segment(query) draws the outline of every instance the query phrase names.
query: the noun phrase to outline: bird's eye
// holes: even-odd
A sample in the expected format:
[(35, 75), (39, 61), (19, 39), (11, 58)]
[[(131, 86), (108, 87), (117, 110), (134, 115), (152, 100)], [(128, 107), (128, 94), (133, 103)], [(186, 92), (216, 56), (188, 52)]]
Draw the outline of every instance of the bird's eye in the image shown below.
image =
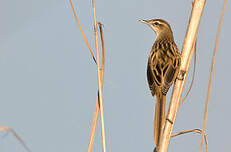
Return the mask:
[(157, 22), (152, 23), (155, 25), (159, 25), (159, 23)]

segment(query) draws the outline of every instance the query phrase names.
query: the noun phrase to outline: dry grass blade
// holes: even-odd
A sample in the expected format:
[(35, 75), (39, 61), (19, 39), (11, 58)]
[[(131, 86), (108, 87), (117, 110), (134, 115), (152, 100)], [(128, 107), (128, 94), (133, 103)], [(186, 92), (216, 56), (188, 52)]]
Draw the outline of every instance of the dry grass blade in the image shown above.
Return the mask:
[(102, 46), (102, 61), (101, 68), (99, 68), (99, 63), (100, 65), (99, 58), (98, 39), (96, 18), (95, 11), (95, 4), (94, 0), (92, 1), (93, 9), (94, 20), (95, 34), (96, 47), (97, 55), (97, 62), (92, 51), (85, 35), (78, 19), (78, 17), (73, 5), (72, 0), (70, 0), (70, 4), (72, 8), (78, 27), (79, 26), (81, 33), (88, 48), (91, 54), (94, 61), (97, 65), (98, 79), (98, 85), (99, 87), (97, 99), (96, 106), (93, 119), (91, 132), (89, 141), (88, 152), (91, 152), (92, 150), (95, 132), (96, 127), (98, 118), (99, 109), (100, 109), (101, 119), (102, 138), (103, 144), (103, 151), (106, 152), (105, 132), (104, 125), (103, 104), (102, 106), (102, 89), (104, 74), (105, 55), (104, 44), (103, 35), (101, 26), (100, 25), (100, 30)]
[(105, 47), (104, 42), (103, 31), (103, 27), (102, 29), (103, 25), (103, 24), (99, 22), (98, 23), (98, 24), (100, 31), (101, 44), (102, 48), (102, 58), (101, 69), (100, 70), (102, 75), (101, 76), (102, 80), (101, 80), (103, 84), (104, 77), (104, 73), (105, 61)]
[(25, 149), (26, 151), (31, 152), (31, 151), (22, 139), (23, 138), (19, 138), (21, 137), (11, 128), (7, 127), (0, 127), (0, 131), (2, 131), (11, 132), (15, 137), (22, 145)]
[(102, 87), (100, 66), (99, 52), (98, 41), (98, 34), (97, 25), (95, 9), (95, 0), (92, 0), (93, 13), (94, 19), (94, 28), (95, 38), (95, 42), (97, 57), (97, 69), (98, 79), (99, 95), (100, 110), (101, 124), (102, 143), (103, 148), (103, 152), (106, 152), (106, 140), (105, 135), (104, 118), (103, 108), (102, 91)]
[[(195, 132), (196, 133), (202, 134), (202, 131), (199, 129), (194, 129), (192, 130), (188, 130), (173, 134), (172, 136), (171, 134), (171, 138), (174, 137), (184, 134), (189, 133)], [(206, 152), (208, 151), (208, 143), (206, 135), (204, 135), (204, 137), (206, 145)]]
[(93, 120), (91, 130), (89, 141), (88, 150), (88, 152), (92, 152), (93, 145), (94, 141), (95, 132), (97, 124), (98, 117), (99, 111), (99, 94), (97, 97), (96, 107), (95, 108)]
[(192, 58), (193, 53), (192, 49), (196, 39), (197, 34), (201, 16), (204, 8), (205, 2), (207, 0), (195, 0), (192, 10), (191, 15), (188, 26), (183, 46), (181, 58), (182, 62), (181, 63), (179, 78), (183, 78), (181, 79), (183, 80), (177, 79), (174, 85), (173, 91), (169, 108), (167, 118), (165, 122), (164, 128), (160, 141), (158, 152), (167, 152), (168, 147), (171, 136), (172, 131), (178, 109), (180, 104), (180, 100), (182, 95), (182, 93), (187, 76), (188, 70), (190, 66), (190, 62)]
[(196, 48), (196, 44), (197, 40), (196, 40), (193, 48), (191, 49), (194, 49), (194, 64), (193, 71), (192, 80), (189, 88), (186, 94), (182, 100), (180, 104), (181, 105), (182, 105), (188, 96), (192, 88), (194, 81), (195, 77), (196, 65), (196, 55), (197, 57), (196, 51), (197, 53)]
[[(94, 141), (94, 137), (97, 123), (99, 111), (99, 105), (100, 107), (99, 98), (99, 91), (98, 93), (97, 100), (95, 109), (94, 116), (92, 124), (91, 132), (89, 141), (88, 152), (91, 152), (92, 150), (93, 145)], [(104, 40), (103, 35), (102, 24), (100, 23), (98, 23), (100, 30), (101, 41), (102, 49), (102, 55), (101, 70), (100, 69), (101, 75), (101, 82), (103, 86), (104, 74), (105, 58), (105, 53)]]
[(87, 46), (90, 52), (95, 63), (96, 63), (96, 60), (92, 51), (89, 44), (87, 39), (80, 24), (78, 17), (73, 5), (72, 0), (70, 0), (70, 4), (72, 8), (75, 18), (75, 19), (77, 23), (77, 25), (78, 25), (82, 35)]
[(206, 126), (207, 119), (208, 107), (211, 91), (212, 82), (213, 70), (214, 72), (215, 59), (217, 50), (218, 42), (220, 34), (222, 23), (224, 15), (225, 8), (227, 3), (227, 0), (225, 0), (224, 3), (220, 17), (219, 22), (216, 38), (215, 46), (214, 48), (212, 62), (210, 72), (210, 77), (208, 86), (208, 90), (206, 100), (206, 104), (204, 114), (204, 118), (203, 122), (201, 138), (200, 143), (200, 152), (202, 152), (203, 146), (203, 138)]

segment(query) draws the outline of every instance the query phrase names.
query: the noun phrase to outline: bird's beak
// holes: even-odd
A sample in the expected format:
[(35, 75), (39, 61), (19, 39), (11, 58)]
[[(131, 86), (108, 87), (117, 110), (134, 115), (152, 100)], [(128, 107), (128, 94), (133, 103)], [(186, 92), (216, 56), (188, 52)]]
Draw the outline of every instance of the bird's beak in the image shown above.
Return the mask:
[(140, 20), (138, 21), (145, 24), (149, 24), (150, 23), (146, 20)]

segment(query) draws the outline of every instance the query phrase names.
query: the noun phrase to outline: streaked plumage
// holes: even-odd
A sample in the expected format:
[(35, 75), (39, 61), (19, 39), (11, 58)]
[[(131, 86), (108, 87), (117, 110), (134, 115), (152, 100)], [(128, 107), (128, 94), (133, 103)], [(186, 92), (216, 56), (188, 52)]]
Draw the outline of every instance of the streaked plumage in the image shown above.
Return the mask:
[(170, 25), (165, 21), (161, 19), (154, 19), (152, 20), (141, 20), (141, 22), (148, 24), (155, 32), (157, 36), (154, 44), (153, 45), (149, 55), (147, 69), (147, 78), (149, 86), (152, 96), (156, 96), (155, 118), (154, 119), (154, 133), (155, 143), (158, 148), (160, 138), (164, 124), (165, 119), (166, 99), (166, 95), (170, 87), (175, 80), (179, 72), (181, 57), (179, 50), (174, 41), (173, 34)]

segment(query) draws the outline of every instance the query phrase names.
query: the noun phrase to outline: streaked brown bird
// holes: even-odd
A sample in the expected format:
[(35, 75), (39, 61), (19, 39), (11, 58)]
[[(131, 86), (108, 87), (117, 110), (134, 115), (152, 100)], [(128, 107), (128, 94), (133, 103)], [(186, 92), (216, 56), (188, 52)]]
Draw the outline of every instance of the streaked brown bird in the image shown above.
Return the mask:
[(173, 33), (169, 24), (165, 21), (161, 19), (153, 19), (149, 20), (141, 20), (139, 21), (148, 25), (153, 29), (156, 34), (156, 39), (153, 45), (149, 55), (147, 67), (147, 78), (149, 86), (152, 96), (156, 96), (155, 116), (154, 119), (154, 138), (156, 147), (158, 147), (161, 135), (163, 130), (165, 118), (166, 104), (166, 95), (170, 87), (173, 83), (178, 75), (181, 61), (181, 55), (177, 46), (174, 41)]

